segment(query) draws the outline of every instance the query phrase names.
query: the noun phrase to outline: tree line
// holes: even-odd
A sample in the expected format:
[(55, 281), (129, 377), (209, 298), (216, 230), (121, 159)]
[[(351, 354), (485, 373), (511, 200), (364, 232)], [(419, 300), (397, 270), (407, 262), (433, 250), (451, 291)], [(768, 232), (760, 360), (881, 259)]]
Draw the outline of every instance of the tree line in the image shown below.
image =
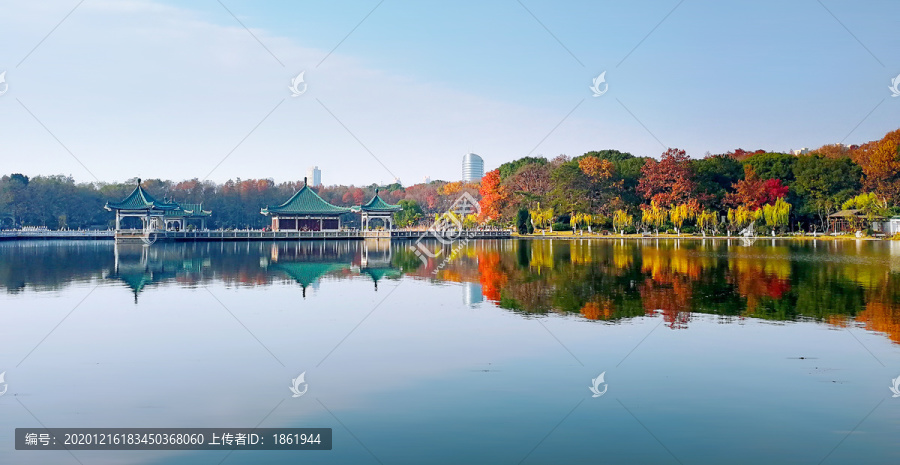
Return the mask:
[(842, 209), (858, 210), (862, 219), (900, 214), (900, 129), (861, 146), (827, 145), (804, 154), (737, 150), (723, 154), (708, 154), (701, 158), (691, 158), (681, 149), (668, 149), (657, 159), (611, 150), (589, 152), (573, 158), (563, 155), (549, 160), (542, 157), (527, 157), (507, 163), (486, 174), (481, 183), (481, 221), (517, 226), (520, 233), (532, 233), (535, 228), (559, 230), (604, 228), (617, 232), (661, 231), (719, 234), (741, 230), (753, 225), (757, 232), (822, 231), (828, 228), (828, 216)]
[[(0, 228), (8, 229), (26, 226), (42, 226), (51, 229), (106, 229), (114, 226), (114, 214), (103, 209), (106, 202), (122, 200), (136, 188), (137, 177), (118, 183), (76, 183), (72, 177), (59, 175), (30, 177), (17, 173), (0, 177)], [(208, 227), (225, 229), (262, 228), (270, 225), (270, 219), (260, 214), (260, 208), (282, 204), (304, 185), (301, 180), (277, 183), (270, 179), (236, 179), (220, 183), (195, 179), (178, 182), (158, 179), (141, 180), (141, 186), (159, 200), (172, 200), (182, 203), (202, 203), (204, 210), (213, 211)], [(330, 186), (312, 188), (327, 202), (340, 206), (352, 206), (367, 203), (374, 195), (377, 187), (384, 201), (403, 206), (403, 210), (396, 215), (396, 222), (401, 227), (414, 225), (433, 220), (434, 213), (446, 211), (457, 197), (464, 191), (478, 197), (478, 185), (459, 182), (435, 181), (403, 188), (400, 184), (359, 186)], [(344, 219), (350, 225), (358, 223), (358, 215), (348, 214)]]
[[(859, 146), (827, 145), (806, 154), (738, 150), (691, 159), (682, 149), (668, 149), (657, 159), (613, 150), (593, 151), (573, 158), (563, 155), (554, 158), (526, 157), (503, 164), (485, 175), (480, 183), (435, 181), (404, 187), (398, 183), (382, 186), (331, 186), (314, 188), (323, 199), (338, 206), (360, 205), (371, 199), (377, 189), (384, 200), (404, 208), (394, 216), (397, 226), (428, 226), (465, 191), (480, 201), (479, 223), (500, 227), (516, 227), (524, 234), (536, 228), (597, 230), (606, 229), (616, 232), (657, 231), (719, 233), (741, 230), (751, 224), (762, 231), (825, 230), (829, 214), (852, 207), (870, 217), (900, 214), (900, 128), (877, 140)], [(0, 177), (0, 227), (43, 226), (52, 229), (111, 228), (114, 215), (102, 209), (106, 202), (121, 200), (135, 188), (136, 177), (119, 183), (76, 183), (71, 176), (27, 176), (17, 173)], [(264, 228), (271, 221), (258, 213), (262, 207), (281, 204), (303, 186), (302, 180), (276, 183), (271, 179), (235, 179), (220, 183), (195, 179), (176, 181), (147, 178), (141, 185), (155, 197), (185, 203), (200, 203), (213, 213), (208, 226), (215, 228)], [(359, 218), (350, 214), (344, 220), (352, 226)], [(465, 218), (466, 225), (474, 225), (477, 218)]]

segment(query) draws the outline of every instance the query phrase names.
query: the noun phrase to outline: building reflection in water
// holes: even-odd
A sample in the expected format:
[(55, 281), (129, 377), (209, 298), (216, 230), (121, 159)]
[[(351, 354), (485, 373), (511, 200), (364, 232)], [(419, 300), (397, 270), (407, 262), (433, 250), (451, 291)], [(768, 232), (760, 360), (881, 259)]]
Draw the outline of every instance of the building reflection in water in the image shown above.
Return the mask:
[(618, 240), (593, 241), (575, 240), (474, 240), (455, 251), (452, 259), (443, 263), (451, 248), (424, 264), (402, 241), (369, 241), (218, 242), (135, 244), (0, 244), (0, 288), (11, 294), (31, 288), (39, 292), (59, 289), (71, 283), (105, 278), (125, 286), (137, 301), (144, 289), (174, 285), (188, 288), (216, 284), (237, 287), (295, 285), (300, 297), (314, 291), (323, 280), (335, 281), (359, 279), (370, 282), (374, 293), (387, 281), (411, 279), (427, 283), (451, 282), (460, 284), (463, 305), (476, 308), (499, 308), (522, 314), (575, 314), (589, 321), (616, 323), (647, 316), (662, 317), (669, 329), (688, 329), (695, 314), (715, 315), (727, 322), (747, 318), (777, 321), (811, 320), (837, 327), (858, 327), (881, 333), (900, 344), (900, 241), (782, 241), (760, 240), (747, 245), (740, 240)]

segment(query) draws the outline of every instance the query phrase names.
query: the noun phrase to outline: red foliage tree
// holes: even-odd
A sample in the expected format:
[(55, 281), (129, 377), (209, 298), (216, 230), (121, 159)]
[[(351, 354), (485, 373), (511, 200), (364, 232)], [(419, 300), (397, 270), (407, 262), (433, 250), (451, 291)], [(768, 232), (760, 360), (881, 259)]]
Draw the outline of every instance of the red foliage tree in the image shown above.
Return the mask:
[(481, 210), (479, 220), (495, 219), (499, 219), (501, 210), (507, 201), (508, 196), (505, 187), (501, 185), (499, 169), (495, 169), (485, 174), (482, 179), (479, 191), (482, 197), (480, 202)]
[(733, 207), (745, 206), (752, 210), (756, 210), (767, 204), (774, 204), (779, 198), (783, 198), (789, 192), (789, 187), (783, 185), (781, 179), (770, 179), (764, 181), (760, 179), (751, 165), (745, 165), (745, 178), (734, 184), (735, 192), (726, 195), (725, 203)]
[(690, 165), (690, 159), (683, 150), (671, 148), (663, 153), (660, 161), (648, 160), (641, 169), (641, 178), (636, 190), (649, 202), (654, 201), (661, 205), (670, 205), (684, 203), (692, 197), (695, 185), (693, 179), (693, 175)]

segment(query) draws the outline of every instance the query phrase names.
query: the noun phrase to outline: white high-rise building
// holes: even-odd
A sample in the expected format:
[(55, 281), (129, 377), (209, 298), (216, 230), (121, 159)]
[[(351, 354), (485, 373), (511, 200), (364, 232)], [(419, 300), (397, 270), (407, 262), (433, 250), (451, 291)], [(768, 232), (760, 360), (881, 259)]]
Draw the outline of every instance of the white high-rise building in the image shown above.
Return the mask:
[(307, 172), (308, 184), (312, 187), (317, 187), (322, 186), (321, 175), (321, 171), (318, 166), (314, 166), (309, 168)]
[(484, 161), (479, 155), (472, 153), (468, 153), (463, 157), (462, 172), (462, 180), (465, 182), (479, 182), (484, 175)]

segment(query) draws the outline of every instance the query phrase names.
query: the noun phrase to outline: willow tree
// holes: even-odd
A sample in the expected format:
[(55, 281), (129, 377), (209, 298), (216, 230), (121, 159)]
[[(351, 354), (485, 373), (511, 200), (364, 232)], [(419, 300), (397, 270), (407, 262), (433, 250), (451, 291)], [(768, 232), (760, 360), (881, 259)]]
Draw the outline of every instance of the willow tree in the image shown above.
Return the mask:
[(613, 217), (613, 227), (616, 232), (624, 235), (624, 229), (632, 225), (633, 223), (633, 216), (628, 214), (625, 210), (620, 209), (615, 211)]
[(670, 218), (676, 230), (676, 233), (680, 235), (680, 231), (685, 221), (695, 219), (699, 210), (699, 206), (695, 200), (687, 203), (683, 203), (676, 206), (671, 206)]
[(592, 233), (592, 226), (594, 219), (593, 215), (589, 213), (585, 213), (582, 217), (583, 217), (584, 223), (587, 227), (589, 233)]
[(658, 229), (664, 225), (669, 216), (669, 212), (665, 207), (661, 207), (658, 203), (652, 200), (650, 206), (642, 206), (642, 222), (647, 225), (654, 227), (656, 235), (660, 234)]
[(704, 210), (697, 215), (696, 219), (696, 223), (703, 233), (705, 235), (708, 230), (712, 230), (714, 234), (717, 233), (718, 224), (719, 220), (718, 214), (714, 211), (708, 210)]
[[(533, 222), (538, 228), (544, 229), (548, 225), (552, 225), (552, 219), (554, 215), (554, 211), (553, 208), (541, 209), (539, 202), (536, 209), (529, 211)], [(552, 226), (551, 231), (552, 233)]]
[(871, 192), (857, 195), (843, 203), (842, 209), (855, 209), (864, 214), (869, 221), (875, 220), (878, 216), (885, 216), (889, 214), (889, 211), (886, 199), (877, 195), (876, 193)]
[(780, 198), (779, 197), (774, 205), (764, 205), (761, 210), (766, 223), (774, 232), (778, 228), (783, 228), (787, 226), (792, 205)]
[(751, 221), (753, 221), (755, 217), (755, 213), (745, 206), (740, 206), (734, 209), (729, 209), (727, 213), (727, 218), (730, 229), (736, 231), (744, 228), (749, 225)]

